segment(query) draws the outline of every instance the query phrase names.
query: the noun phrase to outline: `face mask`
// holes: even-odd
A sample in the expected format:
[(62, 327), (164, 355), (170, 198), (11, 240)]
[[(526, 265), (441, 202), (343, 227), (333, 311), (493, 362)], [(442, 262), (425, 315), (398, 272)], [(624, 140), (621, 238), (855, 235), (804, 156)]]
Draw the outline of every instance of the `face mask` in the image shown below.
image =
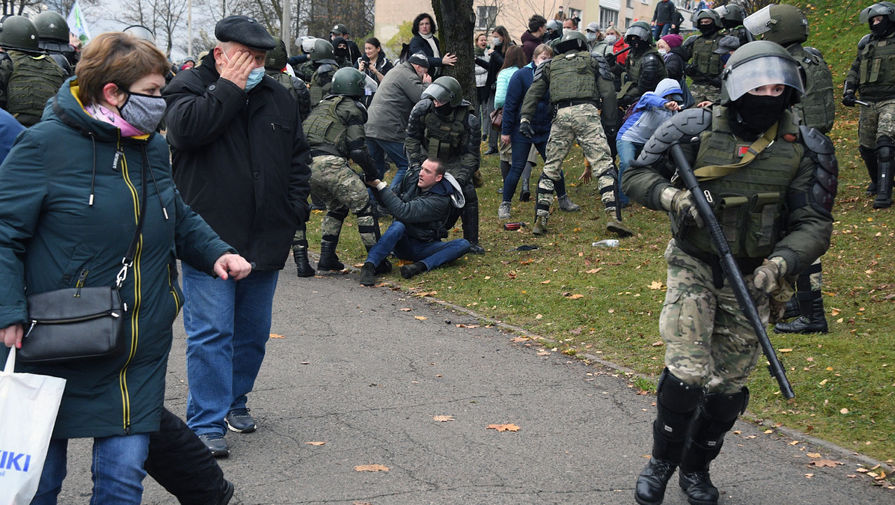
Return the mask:
[(247, 78), (245, 91), (247, 92), (254, 88), (257, 84), (261, 82), (265, 72), (263, 67), (259, 67), (252, 70)]
[(668, 52), (666, 49), (657, 49), (658, 53), (664, 57)]
[(492, 37), (491, 39), (491, 43), (492, 47), (499, 45), (501, 42), (500, 38), (496, 37)]
[(604, 40), (609, 44), (614, 44), (618, 39), (616, 35), (607, 35)]
[(714, 33), (717, 29), (717, 28), (714, 24), (710, 24), (708, 25), (699, 25), (699, 31), (704, 35), (710, 35)]
[(883, 20), (875, 25), (871, 25), (871, 32), (878, 37), (883, 37), (887, 35), (890, 31), (892, 23), (887, 17), (884, 17)]
[(434, 107), (437, 114), (444, 116), (450, 115), (451, 109), (450, 103), (446, 103), (442, 105)]
[(586, 34), (586, 39), (590, 42), (595, 41), (597, 37), (598, 36), (594, 33), (588, 32)]
[(778, 121), (787, 106), (788, 98), (788, 93), (785, 92), (779, 96), (755, 95), (747, 93), (734, 102), (734, 108), (742, 120), (742, 126), (745, 131), (757, 136), (765, 131)]
[(160, 123), (165, 113), (166, 107), (166, 103), (163, 97), (143, 94), (133, 92), (129, 92), (128, 96), (124, 103), (119, 108), (122, 119), (141, 132), (146, 134), (154, 132)]

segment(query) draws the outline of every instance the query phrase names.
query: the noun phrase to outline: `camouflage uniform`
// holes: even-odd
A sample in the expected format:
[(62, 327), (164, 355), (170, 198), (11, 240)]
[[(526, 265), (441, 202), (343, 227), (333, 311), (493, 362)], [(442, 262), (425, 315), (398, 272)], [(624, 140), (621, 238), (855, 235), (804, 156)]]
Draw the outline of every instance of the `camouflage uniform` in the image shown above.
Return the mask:
[[(616, 218), (617, 204), (616, 186), (617, 182), (617, 170), (612, 159), (604, 127), (614, 129), (616, 124), (617, 105), (613, 76), (605, 59), (582, 50), (571, 49), (561, 53), (537, 68), (532, 84), (526, 93), (521, 110), (521, 127), (528, 124), (535, 113), (538, 105), (544, 95), (549, 92), (551, 102), (555, 108), (555, 113), (546, 147), (546, 159), (538, 185), (536, 209), (536, 223), (532, 233), (539, 234), (547, 233), (546, 225), (556, 186), (562, 178), (562, 163), (576, 140), (581, 147), (590, 166), (595, 168), (602, 203), (609, 217), (606, 228), (625, 237), (632, 233)], [(602, 101), (602, 117), (598, 111), (598, 106)], [(570, 42), (562, 41), (558, 47)]]
[(14, 50), (10, 50), (0, 56), (0, 87), (3, 91), (0, 97), (0, 105), (16, 118), (20, 123), (27, 127), (37, 123), (40, 119), (48, 99), (54, 96), (66, 78), (63, 70), (48, 55), (36, 55)]
[(312, 158), (310, 184), (312, 193), (316, 194), (325, 204), (328, 210), (321, 223), (321, 229), (324, 240), (337, 241), (345, 218), (349, 211), (357, 216), (358, 229), (363, 244), (368, 251), (378, 241), (378, 225), (369, 207), (370, 203), (367, 187), (355, 171), (348, 166), (345, 158), (331, 155), (319, 155)]

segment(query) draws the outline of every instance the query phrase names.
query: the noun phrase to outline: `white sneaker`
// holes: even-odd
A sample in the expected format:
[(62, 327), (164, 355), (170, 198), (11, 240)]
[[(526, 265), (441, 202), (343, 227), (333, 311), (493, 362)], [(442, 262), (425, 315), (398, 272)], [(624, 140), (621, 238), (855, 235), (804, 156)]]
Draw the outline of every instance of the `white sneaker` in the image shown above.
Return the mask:
[(511, 202), (504, 201), (500, 203), (498, 211), (498, 219), (504, 220), (506, 219), (510, 219), (511, 215)]

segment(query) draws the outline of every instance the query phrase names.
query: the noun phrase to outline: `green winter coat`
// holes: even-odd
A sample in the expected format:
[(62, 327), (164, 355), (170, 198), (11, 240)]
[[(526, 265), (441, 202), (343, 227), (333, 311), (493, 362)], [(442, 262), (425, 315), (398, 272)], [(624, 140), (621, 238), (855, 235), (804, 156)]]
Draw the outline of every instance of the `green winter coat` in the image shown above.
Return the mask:
[[(183, 202), (175, 190), (166, 141), (157, 133), (139, 138), (120, 138), (120, 129), (89, 117), (76, 97), (77, 81), (72, 77), (48, 103), (41, 122), (23, 132), (0, 168), (0, 328), (27, 321), (26, 293), (31, 294), (72, 287), (80, 281), (86, 286), (112, 286), (135, 229), (143, 191), (147, 191), (142, 239), (120, 294), (127, 307), (126, 352), (119, 356), (57, 364), (30, 365), (18, 362), (15, 371), (62, 377), (67, 381), (53, 436), (57, 438), (100, 437), (157, 431), (164, 397), (166, 364), (172, 341), (172, 324), (182, 306), (183, 296), (177, 284), (176, 258), (210, 275), (216, 258), (233, 249), (218, 238), (209, 226)], [(147, 185), (141, 183), (141, 170), (148, 162)], [(0, 344), (0, 356), (4, 361), (9, 350)]]

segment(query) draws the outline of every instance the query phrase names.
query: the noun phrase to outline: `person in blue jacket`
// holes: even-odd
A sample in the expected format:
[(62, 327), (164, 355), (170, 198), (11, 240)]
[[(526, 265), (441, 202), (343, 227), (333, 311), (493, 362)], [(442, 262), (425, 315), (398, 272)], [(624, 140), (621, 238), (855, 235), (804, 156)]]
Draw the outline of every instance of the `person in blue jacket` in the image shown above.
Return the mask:
[[(501, 143), (512, 143), (512, 162), (503, 187), (503, 199), (498, 210), (498, 219), (509, 219), (511, 215), (511, 200), (521, 176), (526, 182), (531, 172), (531, 164), (529, 160), (529, 154), (533, 145), (543, 160), (552, 122), (552, 107), (548, 91), (539, 102), (531, 123), (535, 135), (531, 138), (527, 138), (519, 132), (522, 102), (528, 89), (531, 85), (537, 66), (553, 58), (553, 50), (548, 44), (541, 44), (535, 48), (531, 62), (512, 74), (506, 93), (501, 131)], [(574, 211), (581, 208), (569, 200), (564, 182), (564, 175), (561, 171), (561, 180), (555, 187), (561, 210)]]
[[(645, 93), (634, 106), (634, 111), (623, 124), (618, 133), (616, 143), (618, 153), (619, 169), (619, 181), (632, 160), (638, 156), (649, 138), (662, 123), (683, 108), (684, 101), (683, 94), (680, 84), (677, 80), (670, 78), (665, 78), (658, 83), (655, 91)], [(619, 189), (619, 201), (621, 205), (628, 206), (629, 198)]]

